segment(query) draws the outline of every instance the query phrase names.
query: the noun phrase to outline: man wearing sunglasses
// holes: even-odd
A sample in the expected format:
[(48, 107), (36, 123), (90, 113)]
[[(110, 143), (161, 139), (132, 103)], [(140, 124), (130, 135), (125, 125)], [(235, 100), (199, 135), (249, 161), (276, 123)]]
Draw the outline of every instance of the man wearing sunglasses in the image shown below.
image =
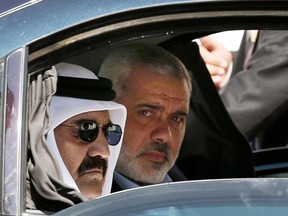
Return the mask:
[(138, 43), (140, 44), (130, 44), (116, 49), (106, 58), (99, 71), (99, 75), (111, 79), (114, 89), (117, 93), (116, 101), (125, 105), (128, 113), (123, 144), (114, 175), (114, 180), (111, 192), (145, 185), (174, 181), (167, 173), (174, 164), (178, 156), (185, 130), (186, 120), (189, 108), (189, 102), (191, 91), (191, 79), (188, 72), (183, 64), (174, 56), (165, 50), (156, 45)]
[(112, 84), (110, 80), (96, 77), (94, 73), (80, 66), (64, 63), (60, 63), (45, 72), (43, 76), (39, 75), (31, 85), (31, 106), (29, 132), (29, 146), (30, 150), (28, 160), (28, 178), (27, 208), (51, 211), (58, 211), (86, 200), (95, 198), (110, 193), (113, 173), (121, 146), (126, 117), (126, 109), (123, 105), (113, 102), (116, 93), (112, 90)]

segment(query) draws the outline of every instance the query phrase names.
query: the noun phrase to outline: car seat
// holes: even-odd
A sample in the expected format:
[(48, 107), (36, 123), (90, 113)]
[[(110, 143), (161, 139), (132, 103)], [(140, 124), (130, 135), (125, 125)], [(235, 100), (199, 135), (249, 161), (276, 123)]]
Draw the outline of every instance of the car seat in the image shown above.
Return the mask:
[(160, 45), (174, 54), (184, 63), (187, 69), (191, 72), (192, 80), (192, 94), (190, 102), (190, 111), (188, 116), (185, 136), (182, 145), (176, 164), (179, 168), (189, 180), (227, 178), (231, 178), (254, 177), (254, 162), (252, 150), (247, 139), (241, 133), (236, 127), (232, 121), (226, 109), (212, 80), (204, 62), (200, 55), (197, 43), (191, 41), (191, 35), (185, 35), (165, 42)]

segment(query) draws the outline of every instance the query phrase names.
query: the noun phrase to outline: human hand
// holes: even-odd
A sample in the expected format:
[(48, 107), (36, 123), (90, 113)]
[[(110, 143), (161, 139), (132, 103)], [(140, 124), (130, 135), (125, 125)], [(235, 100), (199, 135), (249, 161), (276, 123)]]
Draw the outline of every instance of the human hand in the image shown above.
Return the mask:
[(231, 52), (228, 51), (221, 42), (215, 40), (208, 36), (199, 39), (201, 43), (201, 45), (199, 45), (200, 51), (200, 53), (203, 59), (206, 64), (206, 66), (216, 87), (219, 89), (225, 85), (226, 83), (226, 76), (229, 69), (229, 65), (231, 64), (232, 60), (232, 56)]

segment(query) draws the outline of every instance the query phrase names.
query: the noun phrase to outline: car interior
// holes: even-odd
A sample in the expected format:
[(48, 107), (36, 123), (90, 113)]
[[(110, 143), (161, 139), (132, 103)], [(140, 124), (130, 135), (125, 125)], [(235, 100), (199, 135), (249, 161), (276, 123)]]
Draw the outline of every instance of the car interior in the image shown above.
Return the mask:
[[(259, 28), (259, 22), (263, 23), (263, 16), (255, 17), (255, 23), (246, 22), (245, 17), (234, 17), (222, 18), (221, 23), (217, 21), (217, 15), (208, 22), (206, 18), (196, 17), (188, 13), (184, 19), (182, 14), (175, 13), (170, 20), (165, 20), (165, 15), (156, 14), (157, 22), (147, 15), (146, 22), (141, 19), (134, 27), (131, 20), (126, 21), (128, 14), (119, 14), (123, 21), (116, 24), (112, 23), (113, 19), (109, 18), (114, 27), (110, 29), (106, 19), (88, 22), (69, 28), (49, 37), (35, 42), (29, 46), (29, 62), (28, 66), (29, 74), (45, 70), (54, 64), (63, 61), (81, 65), (97, 73), (101, 63), (111, 50), (126, 43), (141, 42), (157, 44), (175, 54), (193, 74), (193, 92), (190, 105), (191, 112), (189, 116), (186, 133), (177, 165), (187, 178), (193, 180), (200, 179), (246, 177), (255, 177), (253, 153), (247, 140), (238, 130), (233, 123), (226, 110), (205, 66), (199, 54), (198, 45), (192, 40), (217, 32), (244, 28), (248, 29)], [(261, 24), (261, 28), (271, 28), (270, 21), (265, 24)], [(106, 24), (101, 32), (96, 28), (100, 28), (102, 23)], [(275, 22), (279, 22), (278, 17), (271, 17)]]
[[(165, 36), (151, 35), (149, 30), (149, 36), (132, 41), (157, 44), (175, 54), (186, 66), (193, 73), (193, 92), (191, 100), (189, 118), (186, 130), (187, 132), (185, 136), (177, 163), (178, 167), (189, 180), (223, 178), (250, 177), (254, 177), (253, 162), (253, 156), (248, 142), (242, 134), (237, 129), (230, 118), (212, 81), (204, 63), (200, 56), (197, 44), (192, 40), (199, 37), (200, 33), (183, 33), (171, 36), (172, 35)], [(111, 45), (104, 45), (92, 48), (94, 46), (99, 46), (97, 36), (94, 40), (82, 41), (74, 47), (64, 47), (54, 53), (47, 53), (47, 55), (31, 61), (29, 68), (32, 71), (38, 71), (47, 69), (47, 67), (41, 68), (39, 67), (45, 65), (49, 67), (58, 61), (64, 61), (70, 63), (78, 64), (92, 70), (96, 73), (105, 57), (110, 51), (127, 42), (118, 41)], [(202, 31), (200, 35), (206, 35)], [(245, 156), (246, 160), (240, 160)], [(41, 61), (41, 65), (36, 62)], [(34, 53), (29, 56), (33, 57)], [(52, 59), (49, 55), (53, 55)], [(147, 34), (147, 31), (142, 33)], [(89, 47), (86, 46), (89, 42)]]
[[(111, 50), (126, 43), (141, 42), (157, 44), (175, 54), (193, 74), (193, 93), (190, 106), (191, 111), (187, 127), (187, 131), (177, 164), (182, 172), (190, 179), (222, 178), (235, 177), (249, 177), (254, 176), (254, 165), (253, 156), (248, 141), (236, 128), (227, 112), (204, 64), (199, 54), (198, 46), (193, 40), (202, 36), (225, 30), (234, 30), (241, 27), (250, 28), (259, 28), (256, 22), (264, 17), (256, 17), (255, 23), (248, 23), (244, 16), (240, 23), (235, 24), (239, 18), (222, 18), (221, 23), (217, 23), (217, 18), (213, 24), (209, 18), (209, 29), (204, 18), (192, 16), (183, 18), (180, 13), (173, 16), (173, 21), (164, 19), (165, 15), (157, 15), (157, 22), (148, 16), (145, 21), (139, 18), (139, 24), (134, 26), (131, 21), (125, 19), (127, 15), (122, 16), (123, 21), (113, 25), (114, 29), (107, 27), (108, 18), (87, 22), (62, 31), (29, 45), (29, 60), (28, 69), (31, 74), (43, 71), (55, 64), (62, 61), (81, 65), (97, 73), (101, 63)], [(271, 21), (262, 28), (269, 28)], [(210, 135), (200, 136), (201, 133)]]

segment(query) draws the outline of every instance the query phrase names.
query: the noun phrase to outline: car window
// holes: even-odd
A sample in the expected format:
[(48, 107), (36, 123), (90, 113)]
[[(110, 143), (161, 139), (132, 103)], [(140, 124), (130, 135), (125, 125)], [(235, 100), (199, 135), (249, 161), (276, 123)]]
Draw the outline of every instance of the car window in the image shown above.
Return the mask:
[[(202, 149), (203, 145), (197, 147), (191, 148), (191, 144), (195, 142), (195, 138), (185, 140), (188, 144), (187, 148), (181, 152), (181, 160), (178, 161), (181, 169), (185, 171), (189, 179), (206, 179), (217, 178), (240, 177), (251, 177), (253, 172), (253, 156), (249, 144), (243, 135), (236, 129), (234, 125), (228, 124), (229, 118), (217, 101), (217, 95), (212, 96), (211, 92), (217, 93), (209, 83), (210, 90), (208, 90), (208, 80), (200, 82), (201, 100), (205, 99), (210, 102), (204, 105), (200, 105), (201, 109), (197, 110), (201, 120), (205, 122), (205, 126), (198, 122), (192, 121), (189, 123), (194, 123), (193, 131), (198, 131), (198, 135), (206, 129), (208, 133), (213, 134), (213, 138), (206, 136), (202, 140), (208, 150), (206, 151)], [(173, 44), (174, 39), (182, 40), (183, 36), (187, 36), (186, 34), (173, 35), (160, 33), (156, 35), (137, 37), (131, 39), (132, 35), (125, 38), (121, 35), (121, 39), (116, 39), (106, 31), (105, 39), (96, 34), (92, 38), (93, 31), (81, 33), (81, 37), (77, 35), (70, 38), (65, 38), (56, 45), (61, 46), (66, 43), (72, 46), (67, 46), (59, 47), (52, 45), (45, 47), (30, 54), (29, 70), (32, 73), (36, 71), (42, 71), (61, 61), (77, 64), (85, 67), (97, 73), (104, 59), (112, 49), (114, 49), (121, 45), (133, 42), (145, 42), (158, 44), (168, 49), (178, 45), (177, 41)], [(136, 212), (140, 215), (154, 215), (156, 211), (160, 215), (180, 215), (184, 213), (191, 212), (195, 215), (211, 215), (216, 211), (220, 214), (236, 212), (240, 212), (244, 214), (253, 214), (261, 210), (268, 214), (271, 210), (280, 216), (287, 209), (282, 206), (274, 211), (274, 206), (266, 206), (258, 205), (251, 209), (241, 206), (236, 203), (229, 203), (229, 206), (204, 208), (180, 204), (176, 207), (172, 205), (167, 208), (160, 207)], [(191, 40), (195, 39), (197, 35), (192, 32), (190, 38)], [(80, 45), (72, 45), (76, 38)], [(209, 34), (205, 32), (201, 32), (202, 37)], [(36, 43), (31, 45), (31, 51), (36, 45)], [(108, 44), (114, 38), (116, 42)], [(207, 113), (212, 113), (212, 117), (207, 115)], [(129, 216), (129, 212), (125, 212), (124, 214)], [(183, 38), (185, 44), (188, 41), (186, 37), (186, 42)], [(157, 28), (156, 24), (152, 29)], [(83, 38), (87, 37), (88, 42)], [(41, 65), (42, 60), (45, 64)], [(198, 79), (196, 75), (193, 78)], [(199, 125), (204, 127), (200, 129)], [(168, 45), (171, 41), (172, 45)]]
[[(186, 173), (197, 179), (206, 179), (223, 177), (224, 178), (232, 176), (249, 176), (253, 171), (253, 159), (250, 152), (251, 150), (245, 138), (235, 130), (237, 134), (236, 136), (231, 136), (231, 127), (229, 127), (227, 123), (229, 119), (225, 119), (222, 126), (212, 124), (214, 123), (218, 124), (221, 120), (214, 121), (213, 119), (222, 115), (215, 112), (213, 118), (208, 118), (206, 114), (200, 117), (207, 118), (206, 124), (210, 126), (212, 125), (216, 128), (211, 127), (208, 130), (213, 133), (218, 130), (220, 130), (221, 135), (217, 134), (214, 136), (219, 138), (221, 140), (205, 140), (212, 150), (209, 151), (210, 155), (206, 156), (206, 152), (201, 152), (201, 157), (197, 158), (198, 155), (194, 156), (195, 148), (191, 152), (191, 140), (188, 140), (188, 151), (184, 151), (182, 156), (191, 153), (192, 157), (189, 155), (188, 160), (179, 161), (184, 164), (184, 166)], [(57, 50), (51, 50), (51, 53), (47, 52), (52, 46), (38, 53), (36, 52), (31, 54), (30, 68), (31, 72), (48, 68), (55, 63), (62, 61), (82, 65), (94, 71), (96, 74), (103, 60), (109, 53), (113, 49), (124, 44), (130, 43), (131, 41), (124, 40), (114, 44), (107, 46), (104, 44), (97, 45), (97, 35), (91, 44), (92, 45), (80, 47), (76, 46), (79, 51), (74, 47), (63, 47), (63, 49), (70, 50), (71, 56), (62, 53), (61, 49)], [(138, 213), (133, 212), (134, 215), (154, 215), (157, 211), (156, 215), (185, 215), (188, 211), (192, 215), (212, 215), (216, 211), (220, 214), (236, 212), (240, 212), (244, 214), (254, 214), (254, 213), (264, 209), (265, 214), (272, 209), (274, 213), (274, 206), (270, 207), (259, 205), (252, 209), (240, 206), (236, 203), (231, 205), (229, 202), (229, 206), (221, 207), (214, 207), (207, 208), (191, 206), (183, 204), (176, 207), (172, 205), (167, 208), (160, 207), (136, 212)], [(159, 37), (154, 37), (150, 36), (146, 38), (138, 38), (132, 41), (138, 41), (158, 44), (162, 44), (173, 39), (170, 35), (162, 35)], [(227, 146), (231, 146), (229, 153), (218, 155), (219, 152), (226, 151), (223, 139), (228, 137), (229, 140)], [(286, 207), (281, 207), (276, 210), (279, 215), (286, 211)], [(43, 56), (45, 57), (46, 65), (42, 65), (43, 69), (38, 66), (41, 59), (44, 60)], [(207, 157), (209, 162), (201, 166), (203, 163), (202, 156)], [(211, 161), (222, 160), (221, 162), (210, 165)], [(42, 54), (46, 51), (46, 55), (41, 56), (37, 56), (37, 54)], [(204, 92), (207, 86), (201, 86)], [(197, 125), (198, 132), (200, 133), (199, 125)], [(206, 107), (210, 108), (214, 106), (206, 105)], [(129, 215), (129, 211), (122, 214)], [(231, 166), (227, 167), (226, 165), (231, 163)], [(224, 124), (227, 128), (222, 129)], [(214, 165), (218, 168), (213, 169)], [(109, 40), (109, 34), (106, 39)], [(192, 35), (190, 39), (194, 39)], [(50, 58), (51, 54), (54, 58)], [(241, 160), (245, 157), (245, 161)], [(236, 152), (241, 152), (240, 154)]]

